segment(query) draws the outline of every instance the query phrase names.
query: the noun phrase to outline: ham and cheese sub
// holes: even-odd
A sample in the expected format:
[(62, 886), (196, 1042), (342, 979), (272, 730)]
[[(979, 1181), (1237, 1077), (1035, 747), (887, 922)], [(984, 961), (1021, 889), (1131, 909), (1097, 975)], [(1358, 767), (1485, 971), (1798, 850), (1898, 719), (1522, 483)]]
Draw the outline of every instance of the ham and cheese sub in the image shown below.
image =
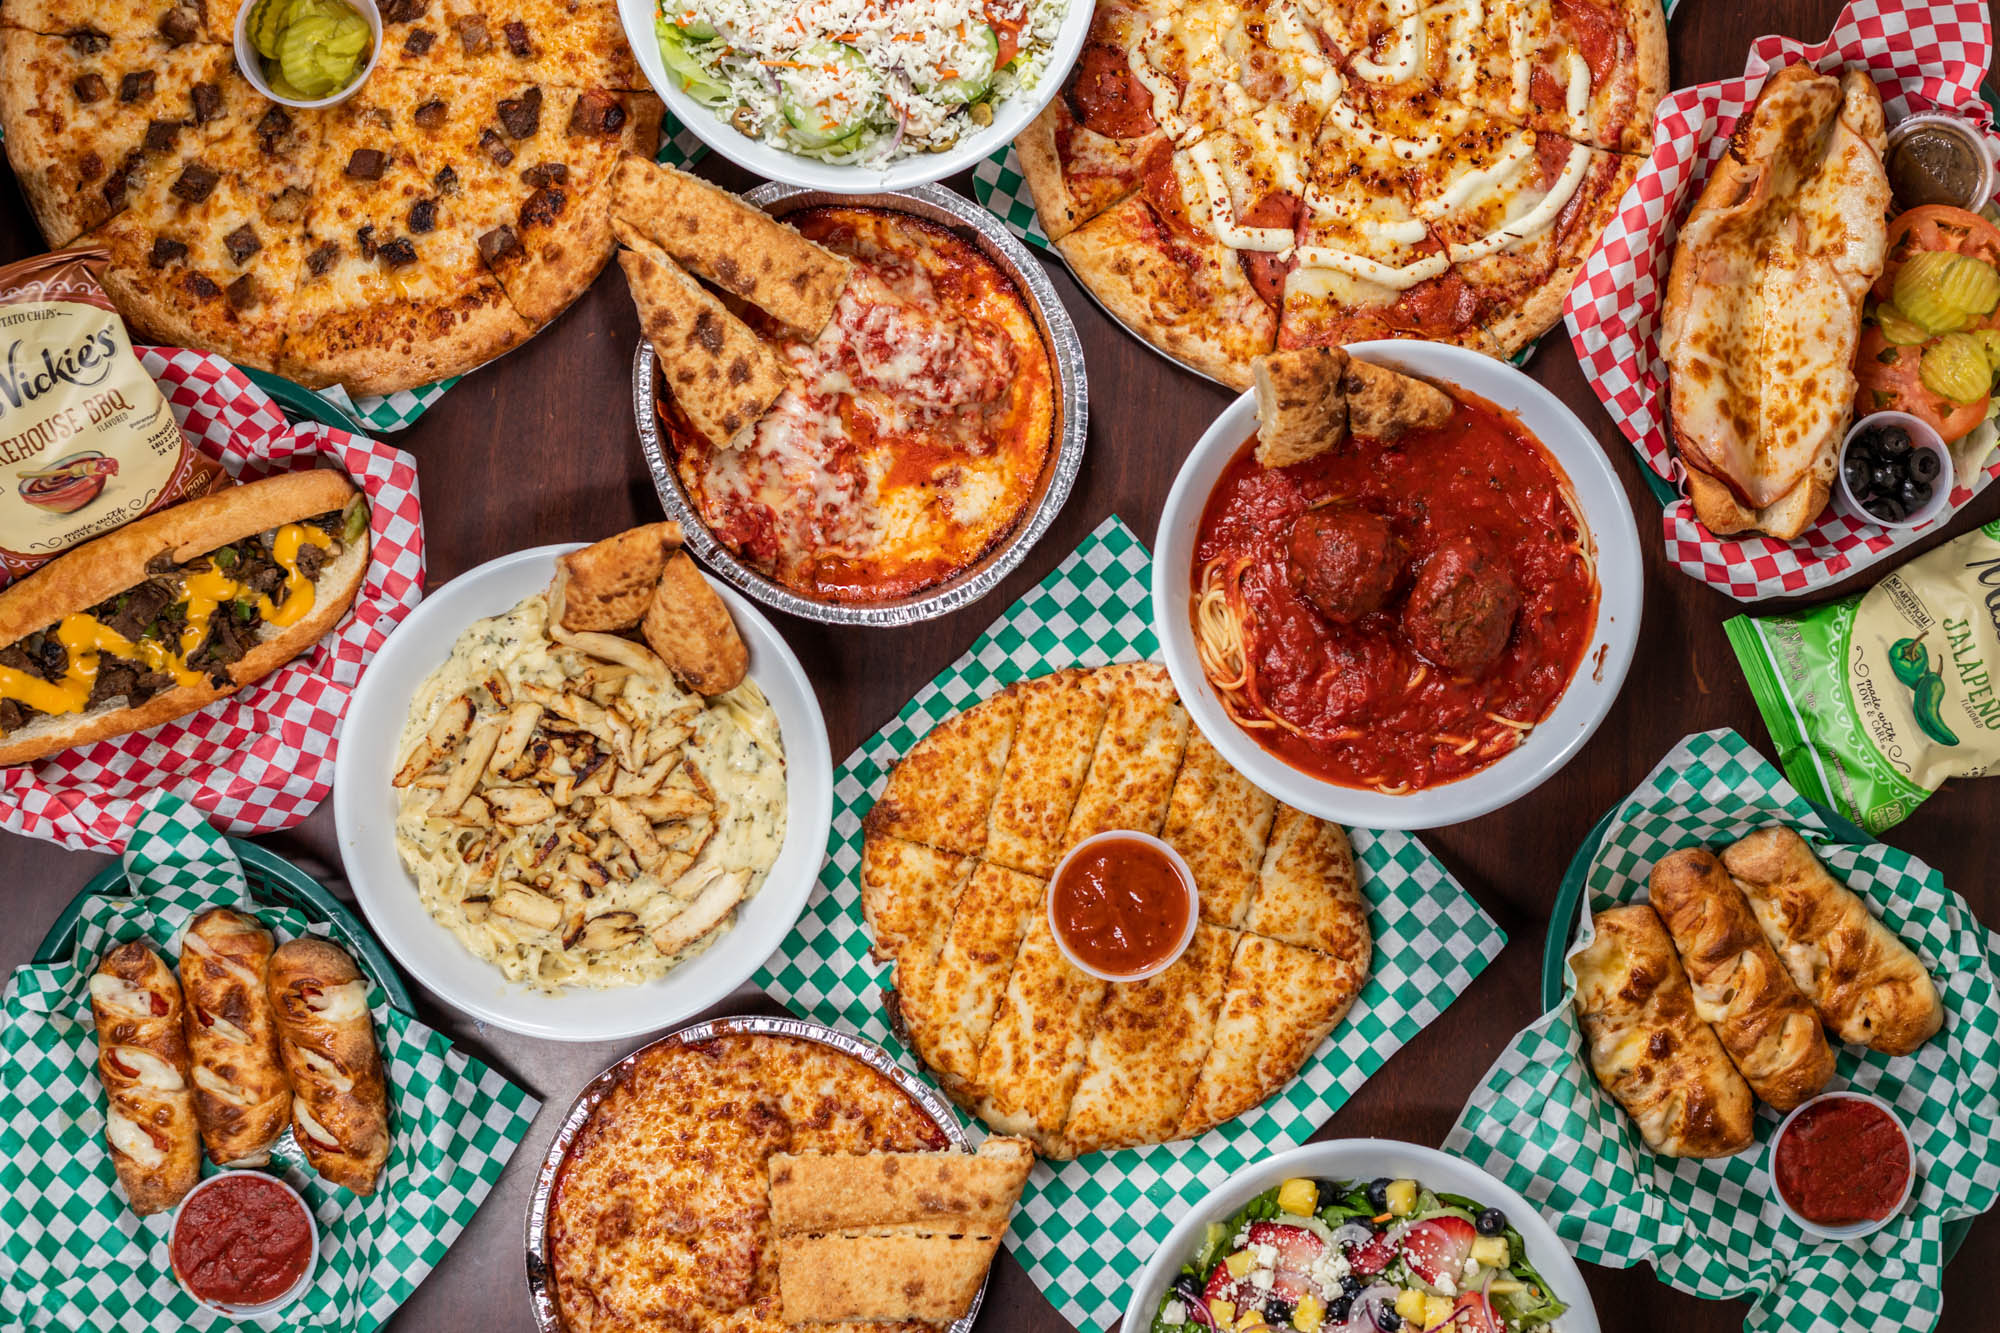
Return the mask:
[(269, 997), (276, 1014), (281, 1056), (293, 1090), (291, 1113), (294, 1133), (309, 1163), (326, 1179), (359, 1195), (372, 1194), (390, 1146), (386, 1088), (368, 1003), (368, 984), (346, 952), (323, 940), (303, 937), (283, 944), (271, 956), (268, 978)]
[(267, 974), (274, 938), (256, 919), (227, 908), (213, 908), (194, 918), (183, 936), (179, 972), (186, 1003), (186, 1036), (191, 1058), (196, 1117), (208, 1155), (219, 1166), (259, 1166), (268, 1161), (271, 1147), (284, 1130), (290, 1103), (289, 1089), (279, 1062), (276, 1024), (267, 991)]
[(1763, 934), (1748, 903), (1719, 861), (1707, 849), (1688, 848), (1670, 854), (1655, 865), (1650, 877), (1651, 904), (1672, 935), (1693, 990), (1695, 1014), (1712, 1026), (1734, 1064), (1758, 1097), (1779, 1111), (1788, 1111), (1823, 1090), (1836, 1068), (1813, 1004), (1801, 993)]
[(99, 1050), (98, 1073), (107, 1095), (106, 1134), (115, 1171), (135, 1212), (143, 1216), (172, 1209), (199, 1181), (199, 1149), (180, 991), (169, 968), (143, 941), (132, 940), (105, 954), (88, 983)]
[(1577, 978), (1576, 1009), (1591, 1066), (1600, 1084), (1626, 1111), (1651, 1149), (1664, 1155), (1703, 1158), (1731, 1156), (1749, 1147), (1753, 1138), (1754, 1104), (1750, 1089), (1732, 1064), (1712, 1029), (1695, 1014), (1693, 993), (1668, 934), (1651, 907), (1636, 903), (1595, 914), (1595, 939), (1571, 960)]
[(1923, 1045), (1942, 1025), (1943, 1011), (1935, 985), (1920, 959), (1870, 912), (1861, 899), (1829, 874), (1802, 838), (1791, 828), (1776, 826), (1753, 833), (1723, 852), (1722, 861), (1747, 898), (1763, 932), (1801, 990), (1813, 1001), (1827, 1027), (1842, 1041), (1867, 1046), (1891, 1055), (1908, 1054)]

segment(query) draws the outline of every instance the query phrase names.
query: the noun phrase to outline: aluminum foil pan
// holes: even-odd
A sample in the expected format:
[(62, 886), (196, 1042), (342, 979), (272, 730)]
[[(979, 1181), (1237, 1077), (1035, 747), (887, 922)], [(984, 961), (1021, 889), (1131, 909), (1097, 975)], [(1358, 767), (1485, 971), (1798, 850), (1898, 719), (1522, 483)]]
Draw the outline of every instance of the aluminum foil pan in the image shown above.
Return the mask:
[(944, 615), (976, 602), (1016, 569), (1050, 526), (1070, 493), (1082, 460), (1089, 411), (1082, 348), (1075, 328), (1048, 277), (1027, 248), (986, 210), (943, 186), (926, 183), (906, 191), (851, 195), (767, 183), (744, 197), (778, 218), (798, 210), (826, 204), (893, 209), (948, 227), (997, 264), (1025, 295), (1055, 369), (1054, 447), (1026, 514), (1013, 532), (975, 563), (943, 583), (901, 600), (861, 604), (834, 603), (805, 597), (751, 569), (713, 537), (690, 503), (666, 450), (655, 404), (656, 359), (650, 345), (641, 338), (634, 360), (633, 410), (645, 457), (666, 515), (682, 524), (687, 545), (706, 566), (747, 595), (782, 612), (829, 624), (904, 625)]
[[(715, 1019), (683, 1027), (639, 1048), (605, 1070), (585, 1086), (561, 1122), (536, 1179), (526, 1219), (526, 1269), (531, 1302), (537, 1327), (543, 1333), (566, 1333), (556, 1305), (553, 1276), (547, 1258), (547, 1217), (556, 1177), (578, 1133), (622, 1075), (640, 1056), (662, 1047), (697, 1043), (728, 1035), (772, 1035), (811, 1041), (841, 1051), (885, 1076), (912, 1099), (958, 1151), (975, 1151), (955, 1116), (941, 1097), (897, 1064), (884, 1050), (863, 1040), (816, 1023), (787, 1017), (740, 1016)], [(965, 1315), (947, 1328), (946, 1333), (970, 1333), (986, 1292), (987, 1281), (983, 1281)]]

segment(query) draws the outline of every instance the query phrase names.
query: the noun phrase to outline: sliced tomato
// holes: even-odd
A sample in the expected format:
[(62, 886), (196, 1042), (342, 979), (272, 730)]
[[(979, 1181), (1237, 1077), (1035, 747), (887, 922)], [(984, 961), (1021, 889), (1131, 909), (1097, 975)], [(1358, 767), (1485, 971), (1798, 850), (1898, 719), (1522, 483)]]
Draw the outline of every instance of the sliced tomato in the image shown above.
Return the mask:
[(1930, 424), (1948, 444), (1962, 438), (1984, 420), (1990, 402), (1986, 397), (1969, 404), (1957, 404), (1937, 394), (1922, 383), (1920, 376), (1921, 346), (1896, 346), (1889, 343), (1877, 325), (1864, 326), (1857, 350), (1855, 372), (1858, 384), (1855, 407), (1856, 418), (1880, 410), (1903, 411)]
[(986, 20), (996, 33), (998, 47), (994, 66), (996, 70), (1008, 64), (1018, 52), (1020, 47), (1020, 35), (1026, 24), (1025, 11), (1021, 17), (1011, 18), (997, 17), (989, 5), (985, 11)]
[(1894, 278), (1903, 263), (1916, 253), (1933, 250), (1963, 253), (2000, 267), (2000, 230), (1977, 214), (1948, 205), (1925, 205), (1901, 213), (1888, 224), (1884, 272), (1872, 289), (1878, 300), (1891, 300)]

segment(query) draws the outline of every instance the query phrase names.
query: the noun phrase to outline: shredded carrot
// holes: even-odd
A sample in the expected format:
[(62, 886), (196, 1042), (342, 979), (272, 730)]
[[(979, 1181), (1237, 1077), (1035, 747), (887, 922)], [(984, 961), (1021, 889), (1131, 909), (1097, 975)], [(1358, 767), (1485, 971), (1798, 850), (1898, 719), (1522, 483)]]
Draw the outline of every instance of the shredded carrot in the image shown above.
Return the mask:
[(860, 34), (858, 32), (850, 32), (836, 34), (833, 38), (834, 41), (851, 44), (859, 41)]
[[(790, 60), (763, 59), (758, 62), (768, 67), (799, 69), (809, 69), (822, 67), (808, 63)], [(824, 66), (824, 68), (831, 68), (831, 66)]]

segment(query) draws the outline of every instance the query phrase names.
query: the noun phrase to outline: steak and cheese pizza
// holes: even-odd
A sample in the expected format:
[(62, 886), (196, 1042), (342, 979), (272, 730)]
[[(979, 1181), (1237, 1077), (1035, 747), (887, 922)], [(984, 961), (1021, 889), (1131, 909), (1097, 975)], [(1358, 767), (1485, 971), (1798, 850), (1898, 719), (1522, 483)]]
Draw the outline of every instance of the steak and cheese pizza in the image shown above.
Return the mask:
[(1126, 326), (1190, 367), (1240, 389), (1250, 384), (1249, 358), (1270, 350), (1403, 336), (1451, 342), (1504, 357), (1528, 345), (1555, 321), (1571, 282), (1636, 173), (1666, 81), (1664, 15), (1650, 0), (1099, 0), (1088, 42), (1061, 94), (1015, 143), (1044, 228), (1089, 290)]
[[(895, 1010), (912, 1046), (948, 1094), (999, 1132), (1023, 1135), (1056, 1158), (1193, 1137), (1256, 1106), (1287, 1083), (1346, 1013), (1368, 977), (1373, 944), (1351, 848), (1342, 829), (1280, 804), (1235, 771), (1191, 724), (1163, 668), (1144, 662), (1058, 672), (1020, 682), (941, 723), (900, 762), (867, 819), (860, 894), (876, 957), (894, 962)], [(1109, 983), (1072, 966), (1056, 943), (1045, 907), (1049, 877), (1068, 850), (1086, 838), (1120, 828), (1159, 837), (1181, 854), (1196, 882), (1200, 919), (1180, 959), (1145, 980)]]
[(110, 8), (76, 0), (34, 0), (0, 9), (0, 122), (9, 156), (49, 243), (103, 245), (112, 254), (105, 285), (135, 333), (155, 341), (197, 347), (318, 387), (338, 382), (357, 392), (387, 393), (465, 372), (523, 342), (586, 288), (615, 250), (605, 200), (620, 153), (654, 151), (662, 106), (644, 87), (608, 0), (511, 0), (500, 16), (449, 0), (391, 0), (383, 5), (382, 57), (369, 80), (346, 101), (321, 109), (291, 109), (263, 98), (235, 68), (229, 44), (236, 8), (225, 0), (136, 0)]

